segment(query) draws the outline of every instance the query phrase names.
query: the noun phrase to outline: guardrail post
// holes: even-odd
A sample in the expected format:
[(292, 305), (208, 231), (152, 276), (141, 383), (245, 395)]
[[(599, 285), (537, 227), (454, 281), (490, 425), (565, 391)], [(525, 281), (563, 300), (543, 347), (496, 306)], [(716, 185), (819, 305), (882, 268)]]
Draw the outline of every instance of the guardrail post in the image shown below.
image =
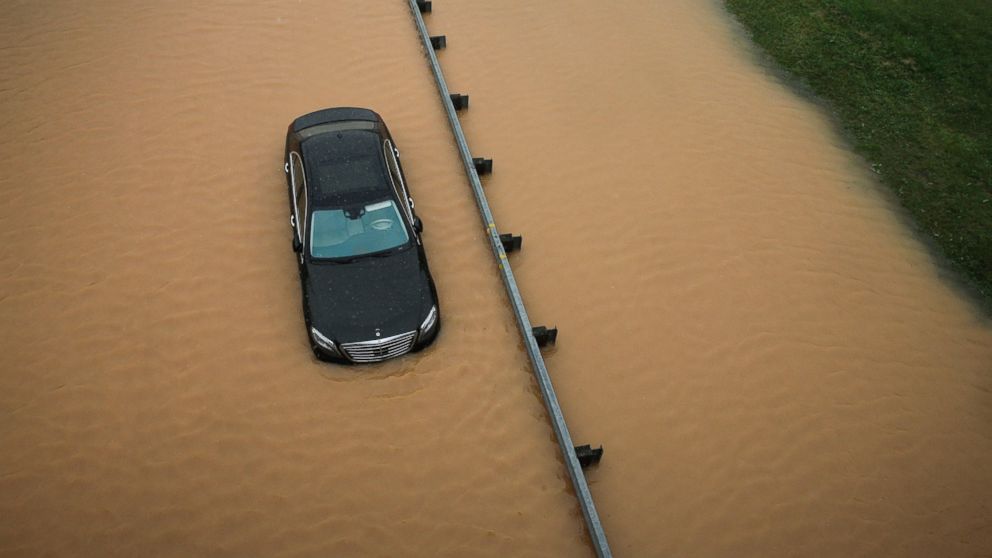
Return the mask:
[(457, 110), (461, 110), (469, 107), (469, 95), (465, 94), (454, 93), (450, 95), (451, 101), (456, 111)]
[(509, 253), (520, 250), (522, 243), (522, 237), (517, 235), (512, 235), (511, 233), (499, 234), (499, 239), (505, 252)]
[(473, 163), (477, 173), (480, 175), (491, 174), (493, 169), (493, 164), (492, 159), (482, 158), (473, 158)]
[(575, 448), (576, 455), (582, 467), (585, 468), (599, 463), (603, 454), (603, 447), (593, 448), (589, 445), (576, 446)]
[(556, 327), (550, 328), (543, 326), (537, 326), (532, 328), (532, 332), (539, 347), (545, 347), (549, 345), (555, 345), (557, 337), (558, 331)]

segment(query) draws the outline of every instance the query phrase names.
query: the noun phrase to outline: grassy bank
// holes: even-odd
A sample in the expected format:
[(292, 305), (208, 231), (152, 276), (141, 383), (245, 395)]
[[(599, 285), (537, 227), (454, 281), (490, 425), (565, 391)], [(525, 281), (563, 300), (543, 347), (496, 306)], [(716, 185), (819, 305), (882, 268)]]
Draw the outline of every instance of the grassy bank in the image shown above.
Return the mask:
[(754, 40), (784, 67), (830, 104), (855, 145), (914, 218), (922, 233), (932, 238), (948, 257), (978, 289), (987, 304), (992, 302), (992, 1), (983, 0), (725, 0), (730, 11), (751, 31)]

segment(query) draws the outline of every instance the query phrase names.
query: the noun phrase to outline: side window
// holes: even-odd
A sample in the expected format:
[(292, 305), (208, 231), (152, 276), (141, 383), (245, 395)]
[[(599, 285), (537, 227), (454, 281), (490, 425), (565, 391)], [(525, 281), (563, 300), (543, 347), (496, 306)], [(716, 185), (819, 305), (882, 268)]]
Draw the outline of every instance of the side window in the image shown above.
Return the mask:
[(393, 147), (390, 141), (386, 140), (383, 147), (385, 157), (389, 171), (390, 177), (397, 195), (397, 197), (402, 207), (405, 208), (405, 213), (412, 225), (413, 219), (409, 197), (402, 174), (398, 165)]
[(291, 168), (291, 173), (294, 191), (294, 209), (298, 239), (302, 243), (304, 236), (305, 221), (307, 213), (306, 182), (302, 161), (298, 153), (290, 152)]

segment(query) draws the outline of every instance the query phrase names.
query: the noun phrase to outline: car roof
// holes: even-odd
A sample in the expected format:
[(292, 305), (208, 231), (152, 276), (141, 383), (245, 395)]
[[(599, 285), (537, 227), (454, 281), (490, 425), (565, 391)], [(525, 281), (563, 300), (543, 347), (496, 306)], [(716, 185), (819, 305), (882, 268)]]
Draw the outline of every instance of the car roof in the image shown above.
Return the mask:
[(381, 135), (372, 130), (341, 130), (316, 135), (303, 141), (301, 148), (313, 207), (346, 207), (375, 201), (389, 195), (392, 191), (383, 152)]

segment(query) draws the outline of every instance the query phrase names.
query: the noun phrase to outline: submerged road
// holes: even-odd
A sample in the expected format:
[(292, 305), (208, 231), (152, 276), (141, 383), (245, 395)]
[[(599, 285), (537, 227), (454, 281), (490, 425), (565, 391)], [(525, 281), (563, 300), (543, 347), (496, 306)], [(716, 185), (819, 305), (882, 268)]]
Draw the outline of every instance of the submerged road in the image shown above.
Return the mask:
[[(0, 24), (0, 115), (4, 123), (0, 165), (0, 409), (0, 555), (137, 556), (593, 556), (580, 512), (531, 372), (405, 0), (317, 3), (283, 0), (198, 6), (110, 1), (87, 5), (58, 1), (9, 5)], [(612, 548), (617, 556), (853, 556), (974, 556), (992, 552), (987, 494), (991, 492), (992, 330), (953, 286), (821, 114), (769, 75), (716, 0), (624, 3), (436, 1), (427, 26), (449, 40), (439, 57), (452, 90), (471, 94), (472, 106), (459, 117), (475, 155), (494, 158), (496, 172), (482, 180), (501, 229), (527, 236), (512, 265), (533, 321), (561, 327), (558, 347), (544, 354), (574, 439), (607, 447), (602, 464), (586, 473)], [(401, 149), (443, 307), (445, 330), (431, 350), (374, 367), (340, 368), (313, 362), (306, 345), (281, 166), (285, 127), (292, 118), (317, 107), (368, 105), (384, 115)]]
[[(191, 7), (157, 3), (110, 2), (83, 6), (66, 2), (12, 5), (0, 25), (0, 105), (5, 123), (0, 176), (0, 312), (4, 316), (0, 341), (0, 515), (0, 555), (577, 556), (592, 555), (582, 520), (493, 262), (406, 5), (399, 1), (370, 3), (265, 2)], [(444, 310), (444, 332), (426, 352), (373, 367), (343, 368), (313, 362), (304, 333), (281, 166), (285, 127), (293, 117), (318, 107), (369, 106), (384, 115), (398, 143), (425, 232), (425, 244)]]
[(618, 2), (437, 0), (427, 21), (432, 33), (448, 36), (440, 60), (451, 89), (471, 95), (471, 108), (459, 116), (474, 153), (494, 159), (494, 173), (482, 180), (500, 227), (525, 236), (524, 250), (510, 257), (532, 320), (560, 326), (558, 346), (544, 355), (574, 439), (605, 445), (604, 461), (586, 474), (613, 552), (619, 556), (971, 556), (992, 554), (992, 428), (992, 327), (962, 294), (876, 186), (870, 169), (852, 154), (824, 114), (769, 73), (717, 0)]

